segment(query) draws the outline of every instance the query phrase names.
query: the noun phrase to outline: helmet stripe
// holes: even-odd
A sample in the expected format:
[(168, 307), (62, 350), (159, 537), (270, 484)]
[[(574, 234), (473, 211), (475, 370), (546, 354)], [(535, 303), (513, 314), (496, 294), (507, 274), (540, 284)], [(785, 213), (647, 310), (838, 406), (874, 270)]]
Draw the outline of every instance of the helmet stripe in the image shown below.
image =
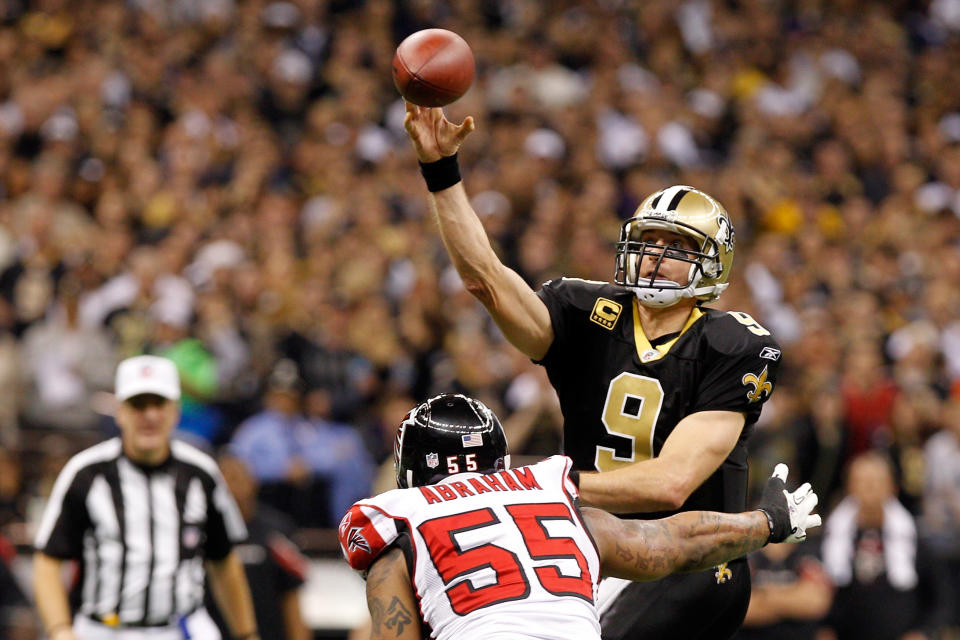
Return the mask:
[(675, 185), (664, 189), (651, 201), (650, 209), (657, 212), (667, 212), (673, 209), (673, 203), (676, 198), (676, 194), (689, 189), (689, 187), (682, 185)]
[(684, 196), (692, 190), (688, 188), (680, 187), (680, 190), (676, 193), (670, 201), (666, 211), (675, 211)]

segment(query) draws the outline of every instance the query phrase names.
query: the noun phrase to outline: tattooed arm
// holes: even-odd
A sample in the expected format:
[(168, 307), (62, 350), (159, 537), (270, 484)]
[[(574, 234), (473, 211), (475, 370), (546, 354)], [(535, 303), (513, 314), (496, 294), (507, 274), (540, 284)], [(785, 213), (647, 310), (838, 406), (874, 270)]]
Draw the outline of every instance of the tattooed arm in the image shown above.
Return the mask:
[(735, 514), (699, 511), (686, 512), (658, 520), (624, 520), (598, 509), (584, 508), (582, 514), (599, 549), (603, 575), (635, 580), (651, 580), (663, 577), (671, 573), (702, 570), (745, 555), (764, 546), (771, 535), (766, 515), (759, 510)]
[(421, 640), (419, 614), (409, 574), (403, 554), (399, 549), (394, 548), (380, 556), (370, 568), (367, 575), (366, 592), (368, 606), (371, 618), (371, 640)]

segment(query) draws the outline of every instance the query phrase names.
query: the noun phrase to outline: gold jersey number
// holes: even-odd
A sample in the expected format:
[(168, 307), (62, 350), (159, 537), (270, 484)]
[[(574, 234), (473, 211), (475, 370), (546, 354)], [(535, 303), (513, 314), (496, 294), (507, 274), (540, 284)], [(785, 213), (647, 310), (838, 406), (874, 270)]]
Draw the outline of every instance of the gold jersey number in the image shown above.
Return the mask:
[(729, 311), (728, 314), (735, 318), (740, 323), (746, 327), (752, 334), (759, 336), (767, 336), (771, 335), (769, 331), (760, 325), (751, 315), (744, 312), (733, 311)]
[(608, 435), (627, 440), (630, 444), (630, 457), (619, 456), (613, 447), (596, 446), (595, 466), (598, 471), (609, 471), (639, 461), (651, 458), (653, 449), (653, 432), (662, 407), (663, 390), (658, 379), (625, 372), (612, 379), (609, 386), (603, 410), (602, 421)]

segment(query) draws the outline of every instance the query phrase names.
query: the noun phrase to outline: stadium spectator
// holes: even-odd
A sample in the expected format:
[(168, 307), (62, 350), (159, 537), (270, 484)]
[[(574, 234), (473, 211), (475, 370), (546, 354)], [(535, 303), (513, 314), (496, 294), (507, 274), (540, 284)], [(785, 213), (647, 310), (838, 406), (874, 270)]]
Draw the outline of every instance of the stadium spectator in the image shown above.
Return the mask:
[(304, 454), (314, 475), (324, 479), (329, 491), (328, 503), (329, 507), (324, 526), (330, 527), (336, 524), (352, 503), (361, 498), (370, 495), (375, 469), (370, 455), (357, 431), (351, 426), (331, 421), (332, 402), (331, 394), (323, 389), (311, 389), (304, 395), (304, 410), (309, 437), (304, 446)]
[(867, 637), (883, 640), (918, 640), (933, 638), (936, 631), (943, 623), (945, 600), (939, 571), (929, 550), (919, 536), (915, 519), (896, 498), (893, 464), (883, 454), (868, 451), (854, 458), (849, 467), (846, 488), (847, 495), (835, 508), (826, 521), (821, 553), (826, 571), (837, 588), (832, 607), (825, 624), (836, 640), (851, 640)]
[(20, 373), (25, 392), (21, 412), (25, 426), (33, 427), (94, 430), (101, 418), (93, 408), (91, 400), (93, 393), (110, 389), (116, 360), (110, 338), (103, 327), (81, 325), (79, 317), (79, 302), (82, 292), (79, 280), (71, 275), (64, 275), (59, 282), (56, 303), (51, 305), (44, 319), (35, 323), (25, 332), (22, 340)]
[[(218, 465), (246, 523), (248, 537), (235, 548), (244, 567), (250, 587), (258, 629), (262, 640), (307, 640), (311, 635), (303, 620), (300, 607), (300, 589), (306, 578), (308, 562), (290, 538), (295, 526), (288, 517), (259, 503), (257, 497), (257, 484), (245, 463), (236, 458), (224, 455), (218, 458)], [(228, 637), (229, 630), (220, 615), (214, 615), (224, 637)], [(212, 610), (212, 599), (208, 597), (208, 608)]]
[(752, 590), (750, 602), (743, 626), (736, 636), (736, 640), (814, 640), (821, 621), (829, 611), (832, 600), (832, 584), (816, 555), (816, 546), (811, 540), (799, 546), (779, 545), (769, 545), (748, 557), (751, 571)]
[(281, 360), (268, 381), (265, 409), (241, 424), (230, 442), (229, 450), (248, 465), (261, 486), (260, 500), (288, 514), (301, 526), (333, 526), (349, 505), (369, 492), (374, 472), (373, 463), (360, 435), (352, 427), (331, 421), (332, 400), (329, 393), (323, 389), (304, 390), (295, 365), (292, 360)]
[(944, 406), (942, 422), (943, 428), (928, 440), (925, 447), (926, 467), (921, 533), (942, 567), (941, 575), (945, 580), (944, 591), (947, 597), (949, 625), (960, 629), (960, 400), (953, 399)]

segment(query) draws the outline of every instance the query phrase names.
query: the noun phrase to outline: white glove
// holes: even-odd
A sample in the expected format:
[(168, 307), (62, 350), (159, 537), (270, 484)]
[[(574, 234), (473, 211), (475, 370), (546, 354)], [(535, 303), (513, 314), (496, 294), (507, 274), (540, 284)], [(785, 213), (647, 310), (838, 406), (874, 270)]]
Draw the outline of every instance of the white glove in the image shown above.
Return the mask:
[[(785, 484), (789, 471), (787, 464), (779, 463), (776, 467), (764, 490), (759, 509), (767, 513), (771, 528), (770, 542), (783, 542), (796, 543), (804, 540), (808, 529), (821, 525), (821, 516), (811, 513), (818, 503), (818, 497), (809, 483), (805, 483), (792, 492), (786, 491)], [(783, 495), (783, 500), (779, 499), (779, 494)]]

